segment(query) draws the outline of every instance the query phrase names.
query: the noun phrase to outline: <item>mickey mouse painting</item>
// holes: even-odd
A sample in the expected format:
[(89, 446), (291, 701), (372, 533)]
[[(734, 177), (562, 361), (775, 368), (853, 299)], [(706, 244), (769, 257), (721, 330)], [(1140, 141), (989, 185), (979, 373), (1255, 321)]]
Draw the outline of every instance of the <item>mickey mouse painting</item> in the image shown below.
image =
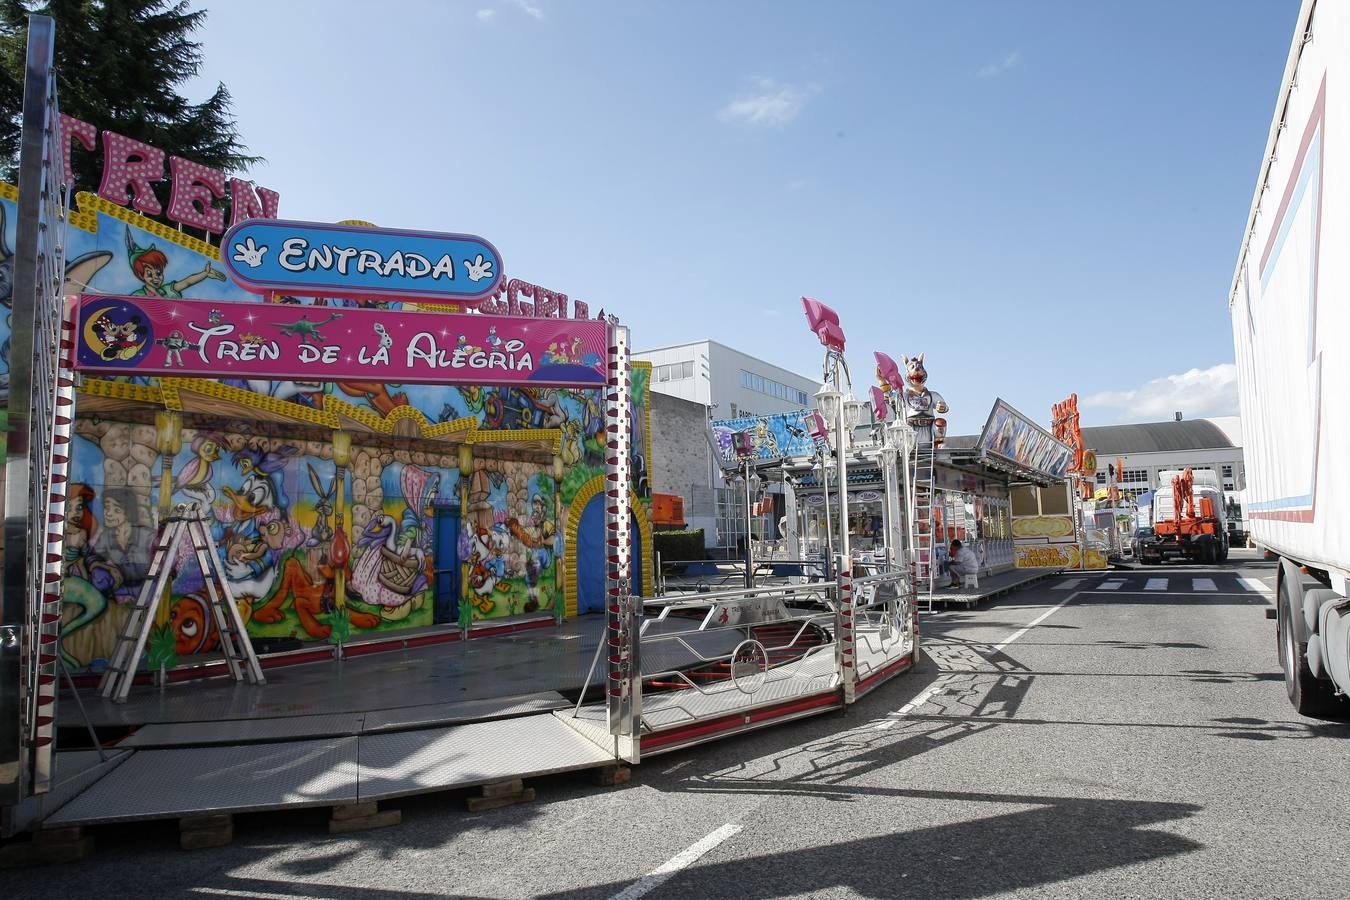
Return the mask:
[(140, 310), (129, 304), (123, 303), (92, 312), (84, 329), (85, 341), (91, 351), (105, 362), (134, 362), (144, 354), (151, 336), (151, 328)]

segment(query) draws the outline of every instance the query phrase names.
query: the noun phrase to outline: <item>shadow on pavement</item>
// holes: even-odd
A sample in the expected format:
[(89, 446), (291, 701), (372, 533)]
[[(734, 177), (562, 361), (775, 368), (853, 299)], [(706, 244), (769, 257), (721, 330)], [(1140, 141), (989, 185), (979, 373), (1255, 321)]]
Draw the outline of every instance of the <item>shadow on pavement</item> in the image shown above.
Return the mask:
[[(834, 891), (845, 888), (860, 896), (978, 897), (1004, 891), (1050, 885), (1102, 870), (1170, 857), (1203, 849), (1203, 844), (1149, 826), (1190, 817), (1203, 808), (1193, 804), (913, 790), (795, 786), (800, 792), (848, 795), (860, 804), (871, 798), (928, 800), (956, 804), (1034, 805), (1031, 809), (907, 831), (899, 820), (893, 833), (819, 846), (809, 846), (700, 866), (678, 874), (658, 896), (715, 897), (765, 897)], [(624, 888), (621, 882), (547, 895), (558, 898), (600, 896)], [(751, 785), (749, 789), (773, 792), (767, 785)]]

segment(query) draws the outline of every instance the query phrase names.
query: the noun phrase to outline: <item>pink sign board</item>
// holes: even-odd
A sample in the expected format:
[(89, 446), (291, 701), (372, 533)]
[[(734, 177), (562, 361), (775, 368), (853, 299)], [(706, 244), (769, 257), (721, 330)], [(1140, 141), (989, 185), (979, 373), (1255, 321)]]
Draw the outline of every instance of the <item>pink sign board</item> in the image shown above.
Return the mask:
[(74, 368), (87, 373), (189, 377), (324, 381), (375, 381), (399, 383), (582, 387), (604, 385), (609, 325), (599, 320), (530, 319), (514, 317), (393, 311), (367, 308), (208, 301), (82, 294), (78, 308)]

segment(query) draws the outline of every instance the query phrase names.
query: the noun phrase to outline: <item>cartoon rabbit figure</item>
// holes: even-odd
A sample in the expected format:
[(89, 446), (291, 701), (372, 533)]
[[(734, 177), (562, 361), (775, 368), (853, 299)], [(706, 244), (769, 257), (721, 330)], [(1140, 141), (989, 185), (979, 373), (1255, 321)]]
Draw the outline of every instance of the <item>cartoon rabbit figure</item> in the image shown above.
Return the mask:
[(319, 475), (312, 465), (307, 464), (309, 477), (318, 498), (315, 505), (316, 521), (306, 545), (313, 547), (326, 547), (335, 535), (330, 520), (333, 514), (337, 475), (333, 477), (325, 488)]

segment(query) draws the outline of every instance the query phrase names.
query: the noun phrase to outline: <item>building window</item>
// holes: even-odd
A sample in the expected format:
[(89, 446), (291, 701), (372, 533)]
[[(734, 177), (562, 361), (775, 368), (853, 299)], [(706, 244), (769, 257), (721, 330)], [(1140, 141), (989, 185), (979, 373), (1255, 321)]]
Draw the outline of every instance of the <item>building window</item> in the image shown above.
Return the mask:
[(1100, 485), (1105, 485), (1107, 478), (1107, 474), (1099, 471), (1096, 475), (1096, 483)]
[(806, 406), (808, 401), (807, 393), (781, 383), (747, 371), (741, 370), (741, 383), (743, 388), (768, 395), (785, 402)]
[(1233, 477), (1233, 465), (1224, 465), (1222, 468), (1222, 477), (1226, 480), (1231, 480)]
[(658, 382), (665, 382), (693, 378), (693, 361), (685, 361), (666, 365), (655, 366), (653, 370), (654, 380)]
[(1129, 485), (1141, 483), (1146, 487), (1150, 484), (1149, 473), (1148, 469), (1124, 469), (1121, 476), (1122, 483)]
[(727, 548), (742, 546), (746, 532), (746, 521), (743, 489), (733, 488), (724, 488), (715, 490), (717, 530), (717, 546)]

